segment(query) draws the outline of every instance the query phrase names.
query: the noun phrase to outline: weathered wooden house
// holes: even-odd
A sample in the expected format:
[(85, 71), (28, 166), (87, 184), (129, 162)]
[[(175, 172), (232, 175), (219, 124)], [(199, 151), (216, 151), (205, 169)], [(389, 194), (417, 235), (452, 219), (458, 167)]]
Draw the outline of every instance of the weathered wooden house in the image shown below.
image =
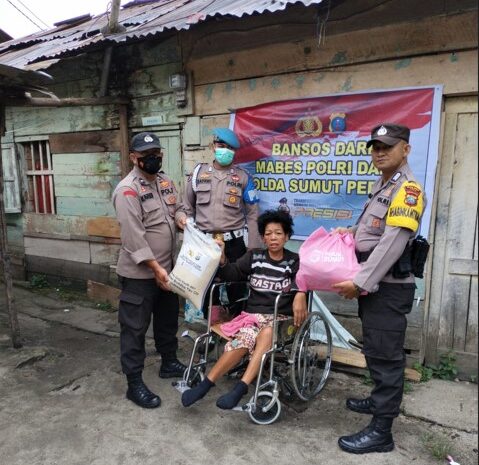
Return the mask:
[[(168, 0), (148, 1), (137, 0), (123, 6), (119, 20), (121, 27), (115, 34), (102, 34), (107, 18), (86, 16), (58, 23), (55, 29), (0, 44), (0, 62), (27, 69), (46, 70), (56, 79), (52, 89), (61, 100), (54, 106), (11, 106), (7, 108), (6, 135), (1, 146), (7, 181), (9, 239), (18, 275), (40, 273), (82, 282), (89, 280), (113, 284), (116, 255), (119, 249), (118, 230), (110, 201), (111, 191), (128, 169), (128, 136), (145, 129), (157, 131), (167, 148), (165, 169), (179, 185), (195, 163), (206, 158), (212, 126), (228, 124), (230, 110), (272, 101), (369, 89), (388, 89), (409, 86), (444, 85), (440, 148), (430, 239), (434, 244), (425, 281), (426, 297), (411, 314), (407, 345), (412, 358), (435, 362), (443, 351), (453, 350), (464, 373), (477, 373), (477, 47), (477, 3), (471, 0), (442, 1), (434, 0), (300, 0), (296, 1)], [(330, 308), (355, 335), (359, 326), (352, 307), (331, 299)]]

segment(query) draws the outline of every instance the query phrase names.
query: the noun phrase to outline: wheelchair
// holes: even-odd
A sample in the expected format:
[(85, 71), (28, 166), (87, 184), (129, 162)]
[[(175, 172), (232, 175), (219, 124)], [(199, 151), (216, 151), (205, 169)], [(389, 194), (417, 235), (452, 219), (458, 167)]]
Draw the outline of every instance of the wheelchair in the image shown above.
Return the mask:
[[(273, 335), (271, 348), (263, 355), (255, 385), (254, 394), (246, 404), (234, 408), (233, 410), (247, 412), (251, 420), (256, 424), (265, 425), (271, 424), (277, 420), (281, 413), (281, 405), (280, 394), (289, 399), (297, 398), (303, 401), (311, 401), (325, 386), (330, 371), (332, 352), (332, 338), (329, 326), (319, 311), (312, 311), (313, 292), (307, 292), (308, 316), (299, 328), (294, 328), (292, 316), (285, 320), (278, 318), (279, 301), (286, 297), (291, 297), (293, 293), (281, 293), (276, 298), (274, 308)], [(220, 342), (230, 339), (221, 332), (220, 323), (212, 324), (212, 303), (215, 288), (225, 289), (232, 284), (238, 285), (236, 282), (213, 283), (209, 300), (209, 309), (206, 332), (195, 338), (188, 366), (181, 381), (176, 383), (176, 388), (182, 393), (204, 379), (208, 363), (218, 360)], [(215, 340), (216, 357), (212, 361), (208, 358), (210, 340)]]

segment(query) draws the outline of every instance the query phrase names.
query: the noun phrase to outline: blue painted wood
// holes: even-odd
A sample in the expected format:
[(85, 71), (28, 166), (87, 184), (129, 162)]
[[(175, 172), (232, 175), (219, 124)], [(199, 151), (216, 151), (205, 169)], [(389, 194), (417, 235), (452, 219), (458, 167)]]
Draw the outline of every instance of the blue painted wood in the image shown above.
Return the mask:
[(115, 212), (110, 199), (92, 198), (64, 197), (57, 197), (57, 213), (61, 215), (86, 216), (93, 217), (106, 216), (115, 217)]

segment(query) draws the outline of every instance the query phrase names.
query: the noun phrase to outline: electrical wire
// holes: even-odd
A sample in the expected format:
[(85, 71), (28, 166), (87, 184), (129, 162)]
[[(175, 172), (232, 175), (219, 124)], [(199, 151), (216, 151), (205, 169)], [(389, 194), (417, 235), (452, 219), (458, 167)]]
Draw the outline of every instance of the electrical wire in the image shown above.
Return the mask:
[(33, 17), (39, 21), (40, 21), (48, 30), (51, 26), (46, 23), (40, 18), (34, 12), (30, 10), (28, 6), (27, 6), (20, 0), (16, 0), (19, 4), (23, 6)]
[(9, 3), (18, 11), (24, 16), (32, 23), (41, 30), (44, 30), (44, 28), (40, 26), (32, 19), (26, 14), (17, 7), (11, 0), (7, 0), (8, 4)]
[(322, 20), (320, 14), (318, 14), (317, 27), (317, 43), (318, 47), (325, 43), (325, 39), (326, 25), (329, 19), (331, 6), (331, 0), (328, 0), (327, 12), (325, 18), (323, 19)]

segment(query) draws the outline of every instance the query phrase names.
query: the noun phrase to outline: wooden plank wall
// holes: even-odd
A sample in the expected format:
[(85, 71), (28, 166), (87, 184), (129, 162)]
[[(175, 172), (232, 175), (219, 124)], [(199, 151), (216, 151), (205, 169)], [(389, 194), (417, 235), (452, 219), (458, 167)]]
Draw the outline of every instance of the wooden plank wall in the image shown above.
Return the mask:
[(437, 209), (435, 221), (434, 253), (432, 262), (431, 293), (429, 309), (426, 319), (425, 337), (426, 347), (426, 361), (436, 363), (441, 353), (453, 350), (458, 358), (458, 364), (463, 373), (477, 373), (478, 329), (477, 285), (478, 277), (478, 260), (477, 256), (478, 242), (478, 188), (477, 184), (478, 170), (477, 154), (478, 138), (477, 133), (478, 115), (478, 106), (476, 97), (463, 98), (446, 99), (444, 141), (437, 190)]
[[(65, 261), (64, 267), (68, 270), (68, 277), (87, 282), (90, 274), (84, 272), (92, 266), (94, 272), (108, 277), (110, 265), (116, 264), (120, 246), (118, 238), (111, 237), (114, 226), (110, 223), (116, 223), (110, 197), (120, 178), (120, 135), (117, 131), (94, 131), (79, 133), (56, 134), (50, 135), (50, 148), (53, 160), (54, 184), (57, 211), (57, 215), (24, 214), (25, 253), (29, 272), (42, 270), (44, 274), (55, 274), (60, 268), (59, 261)], [(102, 236), (102, 229), (98, 227), (93, 231), (88, 227), (98, 219), (109, 226), (106, 237)], [(102, 266), (106, 271), (101, 271)]]
[[(7, 143), (48, 138), (53, 159), (54, 182), (57, 215), (37, 215), (26, 213), (9, 234), (22, 237), (21, 252), (27, 254), (27, 267), (29, 272), (57, 273), (62, 268), (61, 259), (65, 262), (65, 271), (69, 278), (88, 280), (87, 267), (107, 267), (116, 262), (119, 249), (119, 229), (111, 202), (111, 193), (120, 180), (120, 153), (119, 115), (118, 108), (112, 105), (49, 108), (8, 108), (7, 113)], [(179, 125), (182, 121), (173, 90), (169, 88), (169, 76), (182, 70), (180, 55), (176, 37), (159, 41), (149, 41), (115, 48), (109, 86), (109, 95), (130, 95), (129, 128), (136, 132), (147, 129), (159, 132), (166, 152), (164, 164), (166, 170), (179, 185), (183, 179)], [(102, 51), (66, 59), (48, 69), (56, 80), (52, 89), (58, 97), (92, 98), (96, 96), (99, 88), (103, 57)], [(154, 126), (143, 127), (144, 117), (155, 117), (159, 122)], [(22, 223), (25, 229), (25, 245), (23, 239)], [(110, 277), (108, 270), (99, 274)]]

